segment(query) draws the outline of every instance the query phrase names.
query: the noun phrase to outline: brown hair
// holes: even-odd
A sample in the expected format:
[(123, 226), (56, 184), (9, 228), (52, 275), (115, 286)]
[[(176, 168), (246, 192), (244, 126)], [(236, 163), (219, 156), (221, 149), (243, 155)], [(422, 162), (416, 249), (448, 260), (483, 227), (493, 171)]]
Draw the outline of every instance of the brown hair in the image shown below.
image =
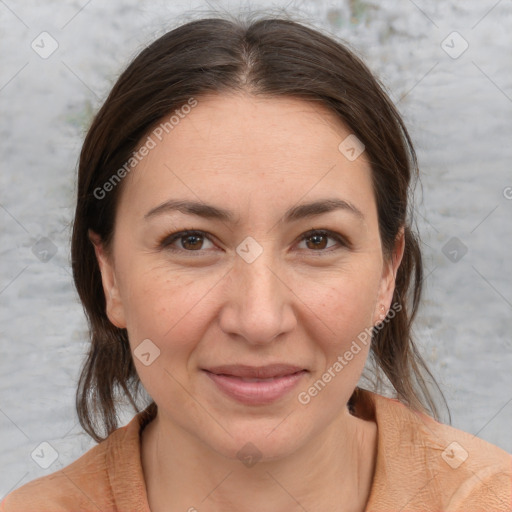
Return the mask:
[(397, 397), (415, 410), (427, 412), (439, 419), (438, 410), (429, 388), (430, 383), (443, 395), (411, 338), (411, 324), (416, 314), (421, 295), (423, 274), (419, 242), (410, 227), (408, 201), (411, 179), (418, 174), (416, 155), (404, 123), (382, 87), (359, 58), (342, 43), (309, 27), (306, 23), (275, 16), (257, 19), (228, 16), (191, 21), (165, 34), (142, 51), (122, 73), (93, 121), (83, 144), (79, 162), (76, 211), (72, 237), (72, 264), (74, 280), (89, 323), (91, 346), (80, 376), (76, 398), (76, 405), (80, 424), (96, 441), (101, 441), (118, 426), (117, 406), (121, 398), (126, 397), (136, 411), (140, 411), (137, 402), (140, 384), (133, 362), (126, 329), (116, 328), (107, 317), (99, 267), (88, 234), (89, 228), (100, 235), (107, 249), (112, 238), (116, 206), (122, 187), (122, 181), (99, 199), (98, 190), (129, 160), (140, 141), (156, 123), (194, 98), (205, 94), (243, 91), (268, 97), (289, 96), (326, 105), (362, 141), (371, 164), (381, 238), (385, 255), (389, 257), (400, 228), (405, 228), (405, 253), (398, 271), (393, 302), (402, 308), (394, 318), (372, 334), (370, 357), (374, 363), (374, 386), (379, 388), (387, 377)]

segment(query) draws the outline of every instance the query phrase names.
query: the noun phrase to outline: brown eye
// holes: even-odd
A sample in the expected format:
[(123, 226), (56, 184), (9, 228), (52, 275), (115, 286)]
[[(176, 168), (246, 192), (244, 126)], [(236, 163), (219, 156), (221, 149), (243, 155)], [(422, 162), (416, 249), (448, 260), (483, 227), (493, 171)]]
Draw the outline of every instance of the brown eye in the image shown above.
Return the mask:
[(327, 253), (331, 252), (331, 248), (335, 248), (336, 244), (328, 245), (328, 240), (331, 239), (338, 243), (339, 246), (345, 247), (349, 246), (348, 242), (340, 235), (331, 231), (321, 230), (313, 230), (304, 234), (301, 239), (301, 243), (305, 242), (307, 248), (312, 252)]
[(315, 249), (325, 249), (325, 248), (327, 244), (327, 240), (329, 237), (323, 234), (315, 234), (306, 238), (306, 243), (311, 242), (311, 245), (308, 245), (308, 248)]
[(207, 236), (202, 231), (182, 231), (166, 236), (160, 244), (161, 247), (171, 251), (196, 252), (209, 248), (208, 247), (204, 248), (205, 241), (211, 242)]
[(182, 247), (186, 249), (192, 249), (196, 250), (201, 248), (202, 242), (202, 237), (199, 235), (191, 234), (193, 235), (186, 235), (182, 237), (181, 238), (182, 243)]

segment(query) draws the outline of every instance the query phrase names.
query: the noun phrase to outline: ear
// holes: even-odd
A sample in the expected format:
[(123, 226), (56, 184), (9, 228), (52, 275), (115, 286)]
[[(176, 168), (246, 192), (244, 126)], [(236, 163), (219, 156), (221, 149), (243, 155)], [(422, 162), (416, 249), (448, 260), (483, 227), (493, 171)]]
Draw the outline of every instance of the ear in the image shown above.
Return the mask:
[[(405, 246), (405, 236), (404, 227), (401, 227), (395, 239), (395, 243), (392, 253), (388, 259), (384, 262), (380, 285), (374, 313), (374, 324), (383, 320), (392, 305), (393, 296), (397, 273), (403, 257)], [(381, 305), (384, 305), (384, 311), (381, 310)]]
[(124, 310), (118, 286), (112, 257), (106, 251), (100, 236), (91, 230), (88, 233), (89, 238), (93, 245), (101, 274), (103, 288), (105, 296), (106, 306), (106, 313), (112, 324), (119, 328), (126, 328), (126, 324)]

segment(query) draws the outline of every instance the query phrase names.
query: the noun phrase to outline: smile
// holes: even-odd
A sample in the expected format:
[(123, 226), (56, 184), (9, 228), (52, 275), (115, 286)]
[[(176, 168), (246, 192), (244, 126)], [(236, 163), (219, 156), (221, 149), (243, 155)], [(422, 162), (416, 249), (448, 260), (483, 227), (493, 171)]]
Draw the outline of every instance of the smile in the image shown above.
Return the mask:
[[(258, 369), (252, 369), (248, 367), (233, 367), (230, 371), (239, 375), (222, 373), (217, 369), (218, 374), (208, 370), (204, 370), (205, 373), (214, 384), (217, 390), (226, 396), (246, 405), (262, 405), (274, 402), (288, 394), (294, 388), (295, 388), (308, 371), (295, 368), (286, 370), (283, 366), (280, 370), (275, 367), (265, 367)], [(254, 374), (270, 373), (278, 373), (278, 375), (261, 377), (255, 376)]]

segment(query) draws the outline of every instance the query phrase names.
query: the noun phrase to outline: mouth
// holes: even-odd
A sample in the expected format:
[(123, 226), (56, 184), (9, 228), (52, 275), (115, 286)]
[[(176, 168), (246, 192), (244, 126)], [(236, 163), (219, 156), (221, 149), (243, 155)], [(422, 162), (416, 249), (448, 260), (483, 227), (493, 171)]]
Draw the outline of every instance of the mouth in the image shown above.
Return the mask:
[(285, 364), (275, 364), (259, 367), (243, 365), (224, 365), (202, 370), (215, 385), (216, 389), (232, 399), (247, 405), (262, 405), (274, 402), (288, 394), (308, 372), (302, 367)]

